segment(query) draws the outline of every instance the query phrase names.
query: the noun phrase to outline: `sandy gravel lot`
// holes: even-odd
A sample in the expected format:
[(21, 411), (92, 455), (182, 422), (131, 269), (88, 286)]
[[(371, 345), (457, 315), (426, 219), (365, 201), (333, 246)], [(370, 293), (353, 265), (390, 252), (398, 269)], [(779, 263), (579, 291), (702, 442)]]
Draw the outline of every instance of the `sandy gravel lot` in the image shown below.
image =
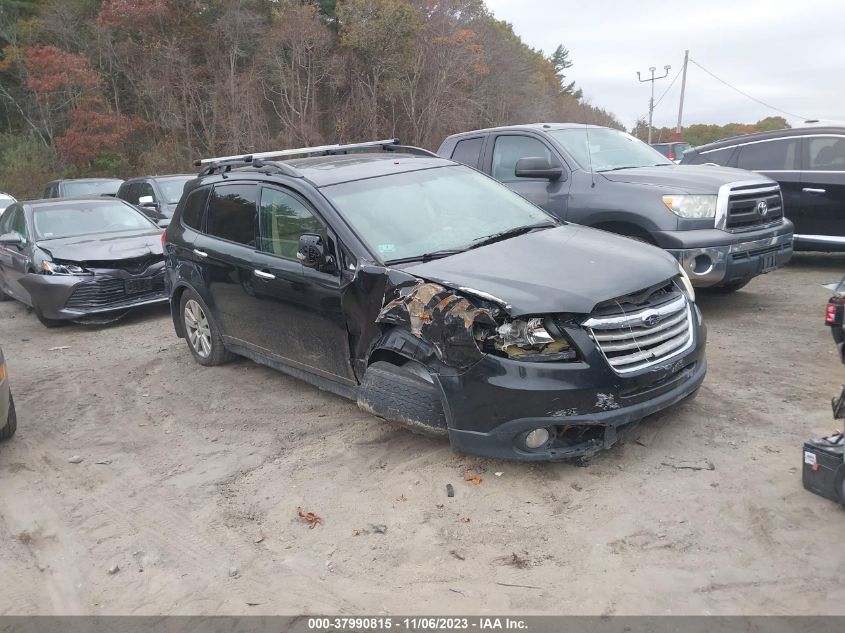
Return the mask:
[[(139, 312), (115, 326), (45, 329), (19, 303), (0, 302), (0, 341), (6, 354), (19, 416), (18, 436), (0, 447), (0, 571), (0, 614), (293, 614), (297, 613), (804, 614), (845, 614), (844, 509), (802, 490), (800, 476), (802, 440), (834, 429), (828, 402), (845, 377), (822, 319), (828, 291), (820, 287), (845, 273), (845, 256), (798, 255), (792, 266), (757, 280), (734, 296), (702, 296), (699, 301), (709, 327), (709, 375), (696, 401), (642, 425), (640, 438), (594, 458), (586, 468), (567, 464), (528, 465), (472, 458), (453, 453), (446, 443), (413, 435), (364, 414), (352, 403), (245, 360), (217, 368), (200, 368), (173, 332), (166, 308)], [(296, 514), (299, 507), (324, 519), (314, 530)], [(675, 469), (671, 464), (710, 462), (714, 470)], [(463, 479), (468, 469), (483, 478), (478, 486)], [(446, 483), (455, 486), (454, 499), (446, 496)]]

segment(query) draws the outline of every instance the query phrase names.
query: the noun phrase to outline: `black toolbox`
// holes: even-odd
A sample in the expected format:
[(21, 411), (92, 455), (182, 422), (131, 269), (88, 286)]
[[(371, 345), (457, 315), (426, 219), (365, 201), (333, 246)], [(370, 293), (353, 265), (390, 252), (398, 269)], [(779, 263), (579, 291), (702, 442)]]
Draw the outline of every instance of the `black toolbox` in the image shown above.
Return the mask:
[(845, 462), (842, 455), (845, 450), (845, 439), (841, 433), (832, 436), (810, 440), (804, 443), (803, 473), (802, 478), (804, 487), (808, 490), (825, 498), (845, 504)]

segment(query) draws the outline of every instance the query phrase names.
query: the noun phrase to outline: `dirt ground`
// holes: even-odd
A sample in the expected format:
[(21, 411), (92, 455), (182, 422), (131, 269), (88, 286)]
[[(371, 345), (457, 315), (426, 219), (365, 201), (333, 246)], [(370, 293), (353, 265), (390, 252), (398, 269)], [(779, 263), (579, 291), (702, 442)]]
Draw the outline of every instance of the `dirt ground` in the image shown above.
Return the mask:
[[(586, 468), (564, 463), (532, 465), (459, 456), (443, 441), (422, 438), (361, 413), (354, 404), (245, 360), (214, 369), (195, 365), (183, 341), (175, 337), (166, 308), (138, 312), (115, 326), (45, 329), (20, 303), (0, 302), (0, 341), (6, 354), (20, 425), (15, 439), (0, 446), (0, 614), (294, 614), (298, 613), (479, 614), (845, 614), (844, 508), (802, 490), (800, 473), (803, 439), (833, 430), (829, 401), (845, 378), (822, 315), (829, 292), (820, 286), (845, 273), (845, 255), (798, 255), (791, 266), (759, 279), (735, 295), (699, 297), (709, 330), (709, 375), (696, 401), (643, 423), (639, 438), (594, 458)], [(324, 519), (313, 530), (296, 514), (299, 507)], [(481, 476), (481, 484), (464, 481), (467, 468)], [(673, 465), (705, 465), (703, 470), (677, 469)]]

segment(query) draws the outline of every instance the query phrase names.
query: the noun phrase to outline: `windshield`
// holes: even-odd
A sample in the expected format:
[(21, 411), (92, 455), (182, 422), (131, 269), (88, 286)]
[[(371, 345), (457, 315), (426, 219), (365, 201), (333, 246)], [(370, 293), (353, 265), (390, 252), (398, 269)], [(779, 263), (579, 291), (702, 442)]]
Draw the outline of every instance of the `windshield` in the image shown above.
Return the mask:
[(557, 223), (548, 214), (493, 180), (465, 166), (452, 166), (395, 174), (328, 186), (320, 189), (371, 248), (386, 262), (414, 258), (441, 251), (465, 250), (487, 236), (517, 228), (537, 225), (552, 226)]
[(561, 144), (564, 148), (582, 168), (589, 171), (592, 165), (592, 170), (599, 172), (617, 169), (673, 164), (659, 152), (645, 143), (626, 133), (606, 128), (579, 128), (548, 131), (550, 135)]
[(177, 204), (181, 198), (184, 188), (185, 183), (197, 177), (193, 175), (180, 176), (168, 178), (156, 179), (157, 183), (166, 203), (171, 204)]
[(79, 197), (91, 195), (116, 195), (122, 181), (118, 180), (104, 180), (102, 181), (67, 181), (62, 184), (63, 197)]
[(156, 229), (156, 227), (138, 211), (126, 204), (105, 200), (101, 202), (93, 201), (69, 202), (62, 204), (55, 204), (35, 209), (33, 213), (34, 228), (38, 238), (44, 240), (112, 232), (119, 232)]
[(0, 214), (9, 206), (16, 201), (14, 198), (0, 194)]

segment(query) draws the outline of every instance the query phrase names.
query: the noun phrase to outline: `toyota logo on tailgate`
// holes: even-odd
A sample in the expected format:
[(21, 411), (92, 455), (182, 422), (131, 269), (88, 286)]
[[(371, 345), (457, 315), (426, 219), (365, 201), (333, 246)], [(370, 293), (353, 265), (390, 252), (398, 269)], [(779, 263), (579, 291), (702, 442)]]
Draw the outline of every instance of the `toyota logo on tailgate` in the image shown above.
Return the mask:
[(762, 217), (766, 216), (768, 212), (768, 206), (766, 200), (761, 200), (757, 203), (756, 208), (757, 214)]

